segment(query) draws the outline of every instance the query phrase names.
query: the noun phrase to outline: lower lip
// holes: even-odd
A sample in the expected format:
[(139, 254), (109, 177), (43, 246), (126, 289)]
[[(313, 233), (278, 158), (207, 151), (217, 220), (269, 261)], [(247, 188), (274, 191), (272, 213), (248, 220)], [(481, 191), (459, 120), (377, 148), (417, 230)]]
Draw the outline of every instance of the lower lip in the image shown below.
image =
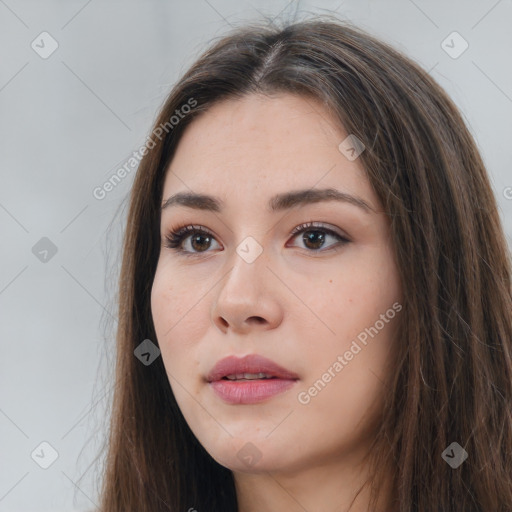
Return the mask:
[(236, 381), (222, 380), (211, 382), (210, 385), (218, 396), (226, 402), (232, 404), (252, 404), (261, 402), (287, 390), (295, 384), (296, 380), (280, 379), (273, 379)]

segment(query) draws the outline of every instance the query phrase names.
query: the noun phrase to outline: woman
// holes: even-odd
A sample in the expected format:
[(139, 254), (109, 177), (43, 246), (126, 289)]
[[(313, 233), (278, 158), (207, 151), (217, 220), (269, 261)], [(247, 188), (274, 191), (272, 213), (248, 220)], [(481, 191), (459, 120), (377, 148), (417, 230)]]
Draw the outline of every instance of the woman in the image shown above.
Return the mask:
[(344, 511), (512, 511), (512, 393), (510, 260), (496, 205), (482, 159), (456, 107), (439, 85), (407, 57), (362, 31), (330, 19), (319, 18), (276, 29), (254, 26), (239, 29), (212, 45), (174, 87), (147, 140), (132, 191), (121, 274), (116, 387), (101, 511)]

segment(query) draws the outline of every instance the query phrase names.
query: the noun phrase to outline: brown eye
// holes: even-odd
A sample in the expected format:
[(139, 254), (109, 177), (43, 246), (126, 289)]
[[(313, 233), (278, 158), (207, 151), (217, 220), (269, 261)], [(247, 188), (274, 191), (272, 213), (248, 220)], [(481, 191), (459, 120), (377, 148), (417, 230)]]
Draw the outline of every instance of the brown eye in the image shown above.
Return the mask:
[[(178, 229), (167, 234), (165, 246), (168, 248), (173, 249), (181, 253), (193, 255), (207, 252), (214, 238), (211, 234), (202, 227), (192, 226), (185, 226), (185, 227)], [(188, 248), (184, 248), (189, 239), (192, 250)]]
[(191, 242), (191, 245), (194, 249), (195, 250), (199, 252), (203, 252), (204, 250), (208, 249), (208, 247), (211, 243), (212, 238), (209, 235), (198, 234), (194, 235), (190, 238)]
[[(204, 227), (190, 225), (175, 230), (166, 235), (165, 240), (165, 247), (172, 249), (186, 256), (194, 256), (209, 252), (213, 242), (217, 243), (213, 235)], [(313, 223), (301, 224), (290, 234), (295, 238), (299, 238), (298, 235), (302, 234), (302, 241), (306, 250), (313, 253), (321, 253), (333, 249), (350, 242), (350, 241), (333, 230)], [(336, 242), (329, 245), (325, 248), (326, 241), (329, 237), (333, 238)]]
[(302, 238), (306, 246), (310, 249), (320, 249), (323, 245), (325, 241), (325, 237), (326, 237), (325, 233), (319, 230), (310, 230), (303, 233)]
[[(350, 241), (331, 229), (316, 225), (312, 223), (307, 223), (295, 228), (292, 233), (298, 239), (298, 235), (302, 234), (301, 240), (304, 244), (306, 249), (308, 249), (312, 252), (320, 252), (328, 250), (334, 246), (343, 245)], [(326, 238), (330, 237), (336, 239), (338, 243), (331, 244), (328, 248), (324, 248)]]

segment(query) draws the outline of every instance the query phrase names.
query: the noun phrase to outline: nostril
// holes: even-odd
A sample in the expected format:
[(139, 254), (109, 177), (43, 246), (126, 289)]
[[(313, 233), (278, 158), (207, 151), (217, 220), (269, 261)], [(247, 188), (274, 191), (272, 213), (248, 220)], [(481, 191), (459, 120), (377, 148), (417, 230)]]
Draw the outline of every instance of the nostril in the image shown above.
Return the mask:
[(249, 321), (252, 321), (259, 324), (264, 323), (265, 321), (262, 317), (256, 316), (252, 317), (250, 317)]

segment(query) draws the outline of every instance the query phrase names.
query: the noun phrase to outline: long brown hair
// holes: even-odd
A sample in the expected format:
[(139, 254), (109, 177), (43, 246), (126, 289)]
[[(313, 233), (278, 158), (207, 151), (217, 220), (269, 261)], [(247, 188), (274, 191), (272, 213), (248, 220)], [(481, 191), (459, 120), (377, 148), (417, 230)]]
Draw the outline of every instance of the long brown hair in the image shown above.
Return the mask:
[[(134, 355), (134, 349), (146, 338), (157, 344), (150, 307), (150, 294), (160, 250), (160, 209), (165, 172), (186, 125), (217, 102), (250, 94), (292, 93), (319, 99), (348, 133), (356, 135), (367, 147), (359, 158), (389, 218), (403, 294), (403, 307), (394, 360), (385, 388), (384, 411), (369, 454), (373, 511), (383, 478), (382, 471), (393, 464), (394, 510), (402, 512), (512, 511), (512, 331), (511, 262), (496, 204), (482, 158), (456, 106), (427, 72), (403, 54), (359, 29), (326, 15), (276, 28), (256, 23), (238, 28), (213, 43), (174, 86), (153, 127), (150, 148), (142, 159), (131, 192), (120, 277), (115, 390), (101, 495), (101, 512), (209, 511), (237, 512), (237, 502), (232, 472), (214, 461), (192, 434), (173, 396), (161, 357), (146, 367)], [(469, 456), (459, 467), (452, 468), (441, 455), (455, 441)]]

